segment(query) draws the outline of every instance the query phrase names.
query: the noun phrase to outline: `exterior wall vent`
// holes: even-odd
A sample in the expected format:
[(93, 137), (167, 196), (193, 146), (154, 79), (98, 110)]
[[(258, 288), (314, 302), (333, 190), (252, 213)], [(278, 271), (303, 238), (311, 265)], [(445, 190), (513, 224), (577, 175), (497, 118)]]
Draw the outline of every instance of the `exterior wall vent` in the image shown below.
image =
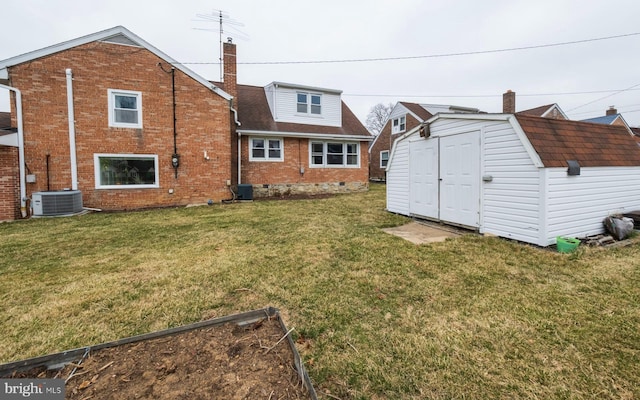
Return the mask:
[(34, 216), (55, 216), (80, 213), (83, 209), (82, 196), (80, 191), (75, 190), (73, 191), (58, 191), (38, 192), (32, 194), (32, 205)]

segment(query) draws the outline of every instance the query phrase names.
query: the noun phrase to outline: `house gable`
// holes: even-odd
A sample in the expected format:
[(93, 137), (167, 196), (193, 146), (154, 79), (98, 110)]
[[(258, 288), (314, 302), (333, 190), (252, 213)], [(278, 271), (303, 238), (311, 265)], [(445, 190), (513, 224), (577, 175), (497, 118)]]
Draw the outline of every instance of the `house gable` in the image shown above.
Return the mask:
[(120, 45), (144, 48), (154, 54), (173, 67), (181, 71), (201, 84), (229, 101), (231, 96), (202, 77), (153, 46), (127, 29), (121, 26), (117, 26), (109, 29), (64, 42), (4, 60), (0, 61), (0, 83), (9, 78), (9, 68), (23, 63), (28, 62), (93, 42), (101, 42)]
[(569, 120), (567, 116), (558, 105), (554, 103), (554, 104), (545, 105), (530, 109), (517, 112), (516, 115), (525, 115), (556, 119)]

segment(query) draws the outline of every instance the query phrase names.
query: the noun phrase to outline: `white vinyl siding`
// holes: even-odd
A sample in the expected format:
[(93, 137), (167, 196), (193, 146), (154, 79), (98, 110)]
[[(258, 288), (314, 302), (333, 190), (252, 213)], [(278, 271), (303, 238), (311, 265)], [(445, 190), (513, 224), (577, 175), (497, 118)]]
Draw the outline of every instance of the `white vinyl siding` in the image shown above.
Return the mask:
[(477, 130), (481, 132), (480, 148), (481, 154), (480, 177), (486, 176), (488, 181), (480, 181), (480, 232), (543, 246), (555, 245), (557, 236), (574, 237), (583, 237), (604, 232), (602, 220), (612, 214), (640, 210), (640, 167), (582, 167), (579, 176), (567, 176), (567, 167), (557, 168), (544, 168), (536, 154), (531, 152), (531, 146), (517, 126), (502, 120), (455, 118), (436, 118), (430, 126), (431, 139), (419, 139), (417, 133), (411, 133), (403, 137), (395, 143), (387, 169), (387, 210), (410, 216), (410, 160), (409, 143), (413, 140), (431, 140)]
[[(284, 122), (340, 127), (342, 123), (342, 105), (340, 93), (326, 92), (319, 92), (279, 86), (275, 87), (273, 84), (265, 87), (265, 93), (274, 119), (278, 122)], [(306, 93), (307, 112), (298, 111), (302, 106), (297, 95), (302, 93)]]
[(567, 176), (567, 168), (548, 168), (547, 173), (547, 219), (548, 223), (547, 244), (554, 244), (557, 236), (583, 237), (603, 232), (603, 219), (612, 214), (626, 212), (640, 209), (640, 167), (596, 167), (588, 168), (582, 167), (580, 176)]
[(387, 167), (387, 179), (386, 183), (387, 201), (387, 211), (406, 215), (410, 215), (410, 191), (409, 144), (410, 138), (417, 137), (419, 133), (415, 133), (408, 138), (396, 141), (393, 147)]
[(483, 225), (481, 232), (494, 234), (499, 236), (532, 243), (538, 243), (540, 235), (539, 231), (541, 222), (540, 213), (540, 170), (534, 165), (525, 148), (511, 125), (507, 121), (485, 123), (484, 132), (484, 162), (483, 174), (493, 177), (492, 182), (482, 182), (483, 193)]

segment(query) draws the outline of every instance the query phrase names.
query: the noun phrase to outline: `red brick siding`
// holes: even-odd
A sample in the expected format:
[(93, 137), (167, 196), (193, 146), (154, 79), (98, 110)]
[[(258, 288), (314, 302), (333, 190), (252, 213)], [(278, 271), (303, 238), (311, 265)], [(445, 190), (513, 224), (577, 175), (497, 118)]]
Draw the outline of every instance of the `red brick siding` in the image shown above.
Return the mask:
[[(242, 183), (249, 183), (254, 185), (275, 184), (305, 184), (345, 182), (368, 182), (368, 155), (367, 148), (368, 142), (360, 142), (360, 168), (309, 168), (309, 140), (300, 138), (285, 138), (283, 146), (284, 154), (284, 161), (280, 162), (256, 161), (249, 162), (249, 148), (248, 139), (245, 135), (242, 139)], [(304, 167), (304, 174), (300, 173), (300, 167)]]
[(369, 176), (371, 180), (386, 180), (385, 168), (380, 168), (380, 152), (386, 150), (391, 151), (393, 142), (398, 138), (408, 131), (422, 123), (410, 114), (406, 114), (406, 129), (404, 132), (397, 134), (391, 134), (391, 121), (387, 121), (375, 143), (371, 148), (370, 155), (371, 156), (369, 171)]
[[(37, 179), (36, 184), (29, 184), (29, 193), (47, 189), (45, 159), (50, 154), (50, 188), (56, 190), (71, 187), (65, 68), (72, 68), (77, 153), (78, 185), (83, 194), (84, 206), (108, 209), (128, 209), (204, 202), (210, 199), (217, 201), (230, 197), (225, 181), (231, 178), (230, 129), (229, 102), (178, 70), (175, 74), (176, 89), (177, 145), (180, 161), (177, 180), (171, 165), (171, 156), (174, 152), (171, 74), (161, 71), (158, 62), (167, 70), (171, 67), (146, 49), (98, 42), (88, 44), (10, 68), (11, 85), (22, 90), (25, 140), (25, 156), (30, 169)], [(94, 166), (94, 153), (158, 154), (160, 189), (95, 189)], [(143, 129), (113, 128), (108, 126), (108, 89), (142, 91)], [(210, 160), (204, 160), (204, 150), (208, 153)]]
[(20, 214), (19, 172), (18, 151), (17, 147), (0, 146), (0, 221), (7, 221), (19, 218)]

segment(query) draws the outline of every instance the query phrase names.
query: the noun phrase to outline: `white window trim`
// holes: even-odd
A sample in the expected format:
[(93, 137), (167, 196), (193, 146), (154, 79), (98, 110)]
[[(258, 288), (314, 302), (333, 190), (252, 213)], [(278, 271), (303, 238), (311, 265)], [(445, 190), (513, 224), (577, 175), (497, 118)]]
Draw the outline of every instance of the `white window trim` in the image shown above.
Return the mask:
[[(143, 128), (143, 117), (142, 92), (138, 91), (123, 90), (113, 89), (108, 89), (108, 109), (109, 127), (124, 128)], [(138, 123), (124, 123), (115, 121), (115, 95), (120, 95), (133, 96), (137, 97), (138, 113)]]
[[(323, 97), (321, 93), (317, 93), (300, 91), (296, 91), (296, 108), (295, 110), (297, 115), (309, 117), (314, 117), (318, 118), (323, 116), (323, 111), (324, 107), (323, 102)], [(306, 108), (306, 112), (299, 112), (297, 108), (298, 104), (303, 104), (298, 102), (298, 94), (305, 94), (307, 97)], [(320, 98), (320, 113), (316, 114), (311, 112), (312, 102), (312, 96), (316, 96)]]
[[(400, 116), (396, 118), (392, 119), (392, 134), (394, 134), (401, 133), (406, 131), (406, 115), (402, 116)], [(396, 129), (395, 121), (398, 121), (398, 124)], [(404, 125), (404, 128), (401, 128), (402, 125)], [(402, 119), (403, 120), (405, 121), (403, 123)]]
[[(249, 137), (248, 146), (249, 162), (284, 162), (284, 139), (281, 137)], [(252, 144), (253, 140), (265, 140), (265, 157), (253, 157), (253, 148)], [(278, 140), (280, 143), (280, 158), (270, 158), (268, 150), (268, 140)]]
[[(361, 150), (361, 146), (359, 142), (347, 141), (344, 142), (340, 141), (331, 141), (313, 140), (309, 140), (309, 168), (346, 168), (355, 169), (360, 168)], [(329, 143), (336, 144), (342, 144), (343, 148), (344, 163), (340, 165), (332, 164), (327, 164), (327, 146)], [(315, 143), (323, 143), (323, 165), (313, 164), (313, 157), (312, 144)], [(347, 155), (348, 157), (347, 148), (347, 144), (355, 144), (357, 148), (357, 164), (353, 165), (347, 164)]]
[[(146, 189), (159, 188), (159, 172), (158, 155), (152, 154), (133, 154), (111, 153), (94, 153), (94, 166), (95, 188), (98, 189), (121, 189), (125, 190), (130, 189)], [(142, 157), (152, 159), (154, 160), (155, 178), (155, 184), (123, 185), (101, 185), (100, 182), (101, 177), (100, 174), (100, 157), (112, 157), (125, 158), (129, 157), (134, 158), (140, 158)]]
[[(389, 150), (382, 150), (384, 151), (380, 151), (380, 168), (385, 170), (388, 164), (389, 158)], [(382, 165), (382, 161), (383, 161), (382, 155), (383, 153), (387, 153), (387, 165)]]

